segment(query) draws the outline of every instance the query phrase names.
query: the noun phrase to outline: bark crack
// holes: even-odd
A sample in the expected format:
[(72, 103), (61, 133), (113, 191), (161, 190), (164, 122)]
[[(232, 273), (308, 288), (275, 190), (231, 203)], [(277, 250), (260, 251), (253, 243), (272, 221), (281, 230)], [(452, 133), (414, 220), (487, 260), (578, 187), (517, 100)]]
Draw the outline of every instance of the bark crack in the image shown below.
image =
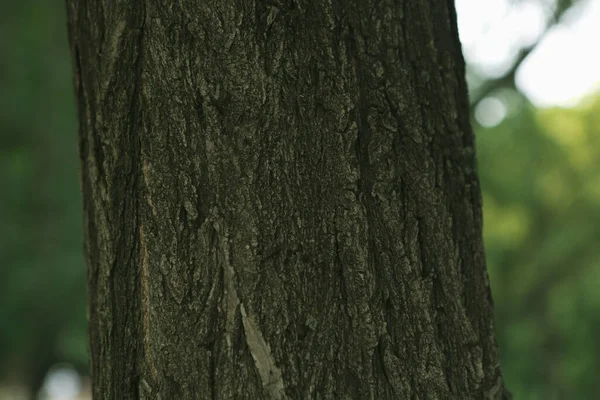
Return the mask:
[(141, 259), (141, 274), (140, 278), (141, 288), (141, 301), (142, 323), (142, 340), (145, 357), (147, 361), (153, 379), (157, 379), (158, 375), (158, 371), (153, 362), (152, 351), (150, 339), (150, 291), (149, 284), (150, 280), (149, 271), (149, 258), (143, 224), (140, 224), (139, 235)]
[(232, 340), (232, 336), (234, 332), (237, 308), (240, 303), (234, 281), (235, 275), (235, 270), (231, 264), (229, 248), (229, 236), (227, 228), (221, 226), (219, 222), (215, 221), (212, 225), (217, 233), (222, 235), (221, 242), (222, 265), (223, 269), (224, 285), (225, 294), (224, 303), (226, 316), (225, 327), (225, 334), (228, 347), (231, 351), (233, 345)]

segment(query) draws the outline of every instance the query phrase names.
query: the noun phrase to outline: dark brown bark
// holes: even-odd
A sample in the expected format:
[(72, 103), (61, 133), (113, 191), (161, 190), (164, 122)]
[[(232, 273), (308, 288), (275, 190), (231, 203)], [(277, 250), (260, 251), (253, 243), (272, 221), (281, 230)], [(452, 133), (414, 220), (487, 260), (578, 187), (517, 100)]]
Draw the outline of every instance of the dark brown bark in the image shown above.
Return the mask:
[(453, 2), (344, 0), (314, 1), (83, 1), (66, 0), (78, 103), (88, 266), (91, 364), (95, 399), (506, 399), (493, 330), (493, 313), (482, 242), (481, 197), (475, 167), (474, 144)]

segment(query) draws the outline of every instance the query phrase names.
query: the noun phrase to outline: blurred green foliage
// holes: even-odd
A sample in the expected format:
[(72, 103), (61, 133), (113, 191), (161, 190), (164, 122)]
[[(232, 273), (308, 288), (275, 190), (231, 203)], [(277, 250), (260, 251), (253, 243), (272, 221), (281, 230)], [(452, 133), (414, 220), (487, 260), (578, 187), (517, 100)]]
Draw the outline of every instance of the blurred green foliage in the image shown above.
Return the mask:
[(516, 399), (596, 399), (597, 381), (600, 376), (600, 342), (596, 339), (600, 328), (600, 207), (600, 96), (572, 109), (555, 109), (537, 110), (527, 103), (515, 114), (494, 128), (477, 127), (478, 162), (484, 200), (484, 229), (487, 259), (496, 309), (497, 329), (506, 380)]
[(84, 366), (87, 358), (86, 341), (85, 269), (82, 253), (82, 211), (77, 171), (78, 167), (75, 105), (66, 32), (65, 10), (60, 3), (44, 1), (3, 2), (0, 14), (0, 311), (0, 370), (4, 374), (17, 375), (32, 385), (37, 385), (49, 366), (60, 360), (69, 360)]
[[(506, 90), (496, 93), (512, 111), (501, 124), (491, 129), (476, 125), (479, 169), (483, 189), (486, 251), (496, 307), (497, 329), (505, 376), (516, 399), (596, 399), (596, 382), (600, 376), (600, 342), (595, 338), (600, 329), (600, 211), (600, 98), (591, 99), (575, 109), (537, 110), (518, 93)], [(85, 271), (83, 259), (81, 202), (78, 181), (76, 122), (64, 9), (53, 2), (28, 1), (3, 3), (0, 22), (0, 208), (0, 378), (15, 374), (28, 385), (37, 386), (49, 366), (61, 360), (76, 364), (85, 372), (86, 356)]]

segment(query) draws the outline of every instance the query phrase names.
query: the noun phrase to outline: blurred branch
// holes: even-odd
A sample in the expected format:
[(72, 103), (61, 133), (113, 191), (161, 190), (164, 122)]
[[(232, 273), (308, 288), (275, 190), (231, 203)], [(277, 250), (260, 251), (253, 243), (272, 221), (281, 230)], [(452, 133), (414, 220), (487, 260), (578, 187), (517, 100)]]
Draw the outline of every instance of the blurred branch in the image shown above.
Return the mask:
[(547, 22), (545, 29), (540, 35), (536, 42), (529, 46), (521, 49), (512, 66), (504, 75), (498, 78), (488, 80), (471, 96), (470, 103), (472, 111), (478, 103), (483, 99), (488, 96), (494, 91), (501, 88), (516, 88), (515, 79), (516, 73), (523, 62), (536, 48), (541, 43), (548, 32), (561, 21), (563, 15), (579, 0), (557, 0), (556, 8)]

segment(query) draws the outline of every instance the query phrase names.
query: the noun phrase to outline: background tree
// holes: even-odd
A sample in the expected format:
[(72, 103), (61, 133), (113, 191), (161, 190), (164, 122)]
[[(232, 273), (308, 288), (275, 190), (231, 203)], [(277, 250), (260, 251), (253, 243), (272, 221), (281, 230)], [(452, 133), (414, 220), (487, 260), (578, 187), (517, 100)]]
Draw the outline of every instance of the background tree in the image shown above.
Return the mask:
[(67, 1), (70, 39), (78, 101), (88, 268), (91, 360), (94, 396), (99, 399), (170, 398), (380, 398), (506, 398), (493, 332), (492, 307), (481, 237), (481, 205), (464, 72), (453, 3), (373, 2), (364, 0), (347, 2), (203, 3), (189, 1), (165, 6), (150, 2), (108, 4)]

